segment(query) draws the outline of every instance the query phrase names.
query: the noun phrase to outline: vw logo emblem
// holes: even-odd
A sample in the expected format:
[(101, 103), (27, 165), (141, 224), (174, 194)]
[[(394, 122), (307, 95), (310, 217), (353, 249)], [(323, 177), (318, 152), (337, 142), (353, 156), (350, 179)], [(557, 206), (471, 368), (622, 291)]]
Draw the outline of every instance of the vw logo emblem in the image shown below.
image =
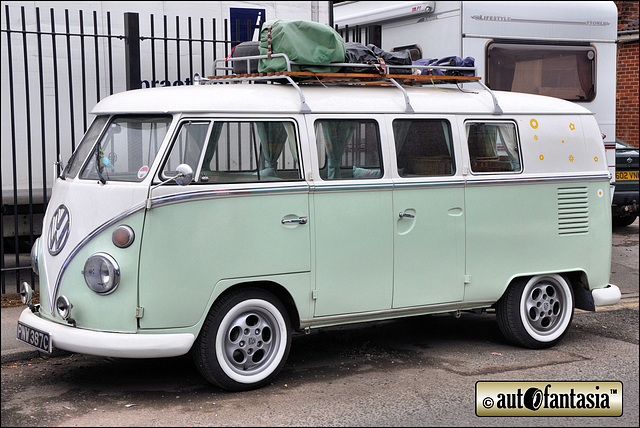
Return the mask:
[(70, 215), (66, 205), (60, 205), (53, 214), (48, 233), (48, 250), (50, 254), (54, 256), (61, 252), (65, 245), (68, 239), (70, 231)]

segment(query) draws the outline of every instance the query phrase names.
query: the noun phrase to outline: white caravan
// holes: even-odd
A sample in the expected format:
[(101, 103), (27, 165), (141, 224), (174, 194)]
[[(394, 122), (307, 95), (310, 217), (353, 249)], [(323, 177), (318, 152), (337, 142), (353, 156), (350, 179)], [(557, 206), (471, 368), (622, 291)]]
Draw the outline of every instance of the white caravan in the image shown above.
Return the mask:
[(543, 2), (527, 1), (355, 1), (337, 4), (334, 8), (334, 21), (338, 28), (358, 26), (363, 31), (372, 25), (381, 25), (381, 48), (389, 51), (399, 48), (414, 47), (422, 58), (474, 57), (478, 75), (491, 89), (540, 94), (562, 98), (579, 104), (593, 112), (604, 138), (608, 167), (611, 174), (612, 195), (615, 176), (615, 140), (617, 7), (613, 1), (592, 1), (579, 3), (568, 1)]

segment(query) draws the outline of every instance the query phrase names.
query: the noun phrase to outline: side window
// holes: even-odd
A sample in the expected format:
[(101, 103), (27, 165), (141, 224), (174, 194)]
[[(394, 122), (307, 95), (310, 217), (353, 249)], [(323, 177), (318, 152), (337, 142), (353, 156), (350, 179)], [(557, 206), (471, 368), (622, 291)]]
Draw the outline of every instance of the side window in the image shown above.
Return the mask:
[(206, 139), (209, 133), (209, 129), (211, 124), (209, 121), (184, 122), (180, 127), (172, 150), (164, 169), (163, 174), (165, 178), (175, 175), (175, 170), (178, 165), (185, 163), (189, 165), (195, 173), (197, 168)]
[(466, 129), (471, 171), (480, 173), (487, 172), (522, 172), (522, 167), (516, 125), (510, 122), (466, 122)]
[(323, 180), (381, 178), (383, 174), (379, 130), (377, 122), (373, 120), (318, 120), (315, 124), (315, 129), (320, 175)]
[(449, 176), (455, 174), (455, 167), (449, 122), (444, 120), (394, 120), (393, 125), (394, 136), (396, 148), (398, 173), (402, 177), (425, 176)]
[(179, 163), (188, 163), (196, 173), (198, 182), (215, 183), (297, 180), (301, 179), (300, 165), (298, 160), (297, 143), (294, 125), (290, 122), (270, 121), (194, 121), (185, 123), (179, 131), (164, 171), (165, 176), (171, 176), (171, 173)]

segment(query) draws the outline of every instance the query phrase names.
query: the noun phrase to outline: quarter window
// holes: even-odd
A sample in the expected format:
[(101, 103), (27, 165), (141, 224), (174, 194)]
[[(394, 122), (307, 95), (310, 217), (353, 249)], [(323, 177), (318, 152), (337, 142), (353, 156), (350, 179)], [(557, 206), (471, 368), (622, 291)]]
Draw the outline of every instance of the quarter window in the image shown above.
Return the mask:
[(517, 134), (517, 129), (514, 123), (508, 122), (467, 122), (466, 129), (469, 152), (471, 171), (476, 173), (515, 172), (522, 172), (522, 167)]
[(453, 150), (451, 142), (451, 136), (449, 122), (442, 120), (394, 120), (393, 127), (397, 158), (397, 164), (398, 172), (401, 177), (424, 176), (449, 176), (455, 174), (455, 162), (453, 162)]
[(488, 47), (487, 64), (487, 84), (491, 89), (545, 95), (560, 98), (571, 101), (592, 101), (595, 97), (595, 71), (596, 53), (594, 48), (589, 46), (548, 46), (537, 44), (493, 43)]
[(320, 169), (320, 175), (323, 180), (379, 178), (383, 176), (382, 160), (378, 124), (372, 120), (318, 120), (315, 124), (315, 131)]

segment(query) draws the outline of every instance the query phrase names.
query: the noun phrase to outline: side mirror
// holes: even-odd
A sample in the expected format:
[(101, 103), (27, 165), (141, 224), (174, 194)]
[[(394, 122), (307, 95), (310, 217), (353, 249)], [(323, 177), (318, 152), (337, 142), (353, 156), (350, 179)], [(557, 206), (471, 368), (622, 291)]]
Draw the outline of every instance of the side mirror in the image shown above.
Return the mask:
[(151, 193), (153, 190), (169, 182), (174, 181), (181, 186), (186, 186), (192, 182), (193, 178), (193, 169), (187, 164), (180, 164), (176, 169), (176, 175), (152, 187), (149, 192), (149, 195), (146, 202), (146, 208), (150, 210), (152, 206)]
[(180, 164), (176, 169), (176, 175), (172, 178), (178, 185), (183, 186), (190, 184), (193, 179), (193, 171), (191, 167), (187, 164)]

